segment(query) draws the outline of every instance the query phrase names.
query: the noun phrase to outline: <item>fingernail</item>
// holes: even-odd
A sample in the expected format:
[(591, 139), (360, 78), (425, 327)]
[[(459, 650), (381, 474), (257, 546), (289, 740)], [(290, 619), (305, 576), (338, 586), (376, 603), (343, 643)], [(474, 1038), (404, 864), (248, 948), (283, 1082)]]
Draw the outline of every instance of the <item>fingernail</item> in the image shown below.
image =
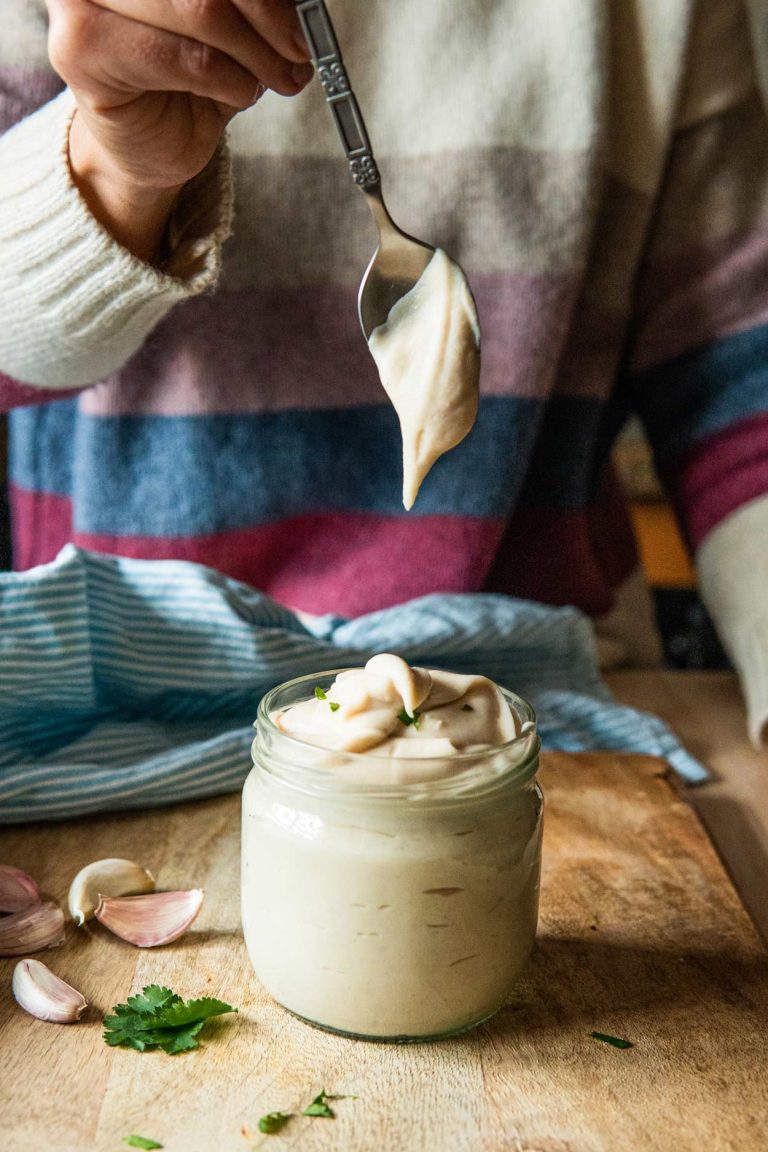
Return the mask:
[(295, 64), (291, 67), (290, 72), (292, 78), (295, 83), (303, 87), (309, 82), (314, 74), (314, 70), (311, 64), (307, 63)]
[(251, 102), (251, 106), (255, 105), (259, 101), (266, 91), (266, 87), (262, 83), (258, 83)]

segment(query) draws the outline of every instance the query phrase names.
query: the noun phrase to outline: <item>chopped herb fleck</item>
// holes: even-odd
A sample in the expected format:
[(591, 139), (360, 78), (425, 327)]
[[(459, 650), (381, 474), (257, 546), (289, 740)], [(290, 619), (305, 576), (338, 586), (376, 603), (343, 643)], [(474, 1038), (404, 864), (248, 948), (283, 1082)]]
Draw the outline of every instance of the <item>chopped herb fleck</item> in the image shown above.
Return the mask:
[(419, 729), (421, 714), (417, 708), (412, 716), (404, 709), (398, 714), (398, 719), (406, 726), (414, 725), (417, 730)]
[(327, 696), (326, 692), (319, 686), (314, 687), (314, 696), (319, 700), (326, 700)]
[(335, 713), (340, 707), (340, 703), (331, 701), (329, 703), (330, 710)]
[(140, 1149), (148, 1150), (148, 1152), (152, 1150), (162, 1149), (164, 1146), (160, 1143), (150, 1138), (146, 1138), (135, 1134), (123, 1137), (123, 1142), (129, 1146)]
[(144, 988), (142, 995), (130, 997), (127, 1003), (114, 1006), (112, 1015), (104, 1016), (105, 1031), (102, 1037), (109, 1046), (126, 1046), (142, 1052), (148, 1050), (159, 1048), (171, 1055), (199, 1047), (196, 1037), (208, 1019), (238, 1010), (215, 998), (203, 998), (187, 1002), (167, 988), (152, 985)]
[(261, 1117), (258, 1122), (258, 1127), (261, 1132), (267, 1134), (274, 1134), (282, 1130), (291, 1118), (293, 1114), (276, 1111), (277, 1112), (271, 1112)]
[(358, 1097), (335, 1094), (329, 1094), (323, 1089), (320, 1093), (303, 1112), (302, 1115), (312, 1117), (335, 1118), (335, 1114), (326, 1101), (332, 1100), (355, 1099)]
[(627, 1040), (598, 1032), (594, 1031), (590, 1033), (590, 1037), (608, 1044), (619, 1049), (629, 1049), (634, 1047), (633, 1043)]
[(468, 712), (474, 711), (473, 707), (469, 704), (468, 703), (464, 705), (463, 705), (461, 710), (464, 711), (470, 711)]

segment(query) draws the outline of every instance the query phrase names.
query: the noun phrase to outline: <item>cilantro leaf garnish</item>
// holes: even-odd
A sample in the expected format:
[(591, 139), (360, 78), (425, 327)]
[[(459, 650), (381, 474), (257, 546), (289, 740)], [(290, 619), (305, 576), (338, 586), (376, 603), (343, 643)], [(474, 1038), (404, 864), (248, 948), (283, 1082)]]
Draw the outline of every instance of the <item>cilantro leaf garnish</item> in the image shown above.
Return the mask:
[(596, 1031), (591, 1031), (590, 1037), (608, 1044), (619, 1049), (629, 1049), (635, 1046), (628, 1040), (601, 1033)]
[(104, 1016), (104, 1041), (111, 1046), (124, 1046), (143, 1051), (160, 1048), (170, 1055), (198, 1048), (197, 1036), (208, 1019), (238, 1010), (215, 998), (202, 998), (185, 1003), (182, 998), (168, 989), (153, 985), (144, 988), (141, 996), (130, 997), (127, 1003), (113, 1007), (113, 1015)]
[(314, 695), (316, 699), (321, 700), (327, 700), (327, 695), (323, 689), (319, 686), (314, 687)]
[(398, 719), (406, 726), (414, 725), (418, 731), (421, 714), (417, 708), (412, 716), (404, 708), (398, 715)]
[(123, 1137), (123, 1142), (132, 1147), (146, 1150), (149, 1152), (152, 1150), (162, 1149), (164, 1146), (160, 1143), (150, 1138), (146, 1138), (135, 1134)]
[(340, 707), (340, 703), (331, 701), (329, 703), (330, 710), (335, 713)]
[(258, 1122), (258, 1127), (261, 1132), (267, 1134), (273, 1134), (279, 1132), (288, 1122), (292, 1118), (293, 1114), (276, 1111), (267, 1114), (261, 1117)]

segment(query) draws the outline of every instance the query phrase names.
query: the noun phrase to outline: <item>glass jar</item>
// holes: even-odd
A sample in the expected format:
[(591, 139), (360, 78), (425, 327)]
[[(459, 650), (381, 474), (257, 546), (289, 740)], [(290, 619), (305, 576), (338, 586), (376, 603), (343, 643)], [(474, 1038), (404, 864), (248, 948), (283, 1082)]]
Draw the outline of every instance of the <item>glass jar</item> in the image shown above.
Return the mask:
[(518, 979), (532, 950), (537, 925), (543, 798), (536, 780), (539, 746), (533, 710), (520, 697), (501, 689), (522, 734), (505, 745), (452, 757), (448, 779), (436, 761), (413, 760), (418, 783), (373, 785), (356, 780), (356, 766), (371, 764), (371, 754), (329, 752), (282, 732), (269, 716), (311, 696), (316, 686), (328, 690), (337, 671), (288, 681), (265, 696), (258, 710), (252, 768), (243, 790), (242, 919), (246, 945), (258, 979), (276, 1001), (307, 1022), (338, 1033), (371, 1040), (410, 1041), (454, 1034), (475, 1026), (497, 1011)]

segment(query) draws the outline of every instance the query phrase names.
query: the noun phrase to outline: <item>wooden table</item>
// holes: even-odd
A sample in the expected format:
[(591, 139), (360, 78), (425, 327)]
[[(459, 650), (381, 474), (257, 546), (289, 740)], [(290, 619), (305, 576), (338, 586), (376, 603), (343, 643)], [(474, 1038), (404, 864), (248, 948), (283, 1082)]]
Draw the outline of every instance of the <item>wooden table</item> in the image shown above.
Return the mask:
[[(458, 1040), (400, 1047), (343, 1040), (307, 1027), (270, 1002), (251, 974), (238, 926), (238, 799), (232, 796), (138, 816), (115, 816), (0, 832), (0, 860), (29, 869), (55, 899), (64, 900), (70, 877), (84, 862), (106, 855), (131, 855), (154, 869), (162, 886), (202, 885), (207, 901), (194, 930), (173, 946), (140, 952), (100, 929), (68, 929), (66, 946), (40, 956), (94, 1003), (86, 1021), (69, 1028), (37, 1022), (19, 1011), (9, 993), (13, 961), (0, 961), (0, 1124), (3, 1152), (109, 1152), (130, 1132), (154, 1137), (170, 1152), (244, 1152), (255, 1147), (362, 1152), (623, 1152), (627, 1150), (755, 1152), (765, 1147), (768, 1128), (768, 958), (698, 819), (664, 776), (663, 765), (643, 757), (547, 755), (541, 775), (548, 800), (540, 939), (527, 977), (506, 1008), (490, 1023)], [(150, 982), (167, 983), (185, 996), (218, 995), (241, 1009), (205, 1032), (201, 1050), (177, 1057), (109, 1048), (101, 1040), (100, 1015), (133, 991)], [(257, 1129), (258, 1116), (272, 1110), (300, 1111), (321, 1088), (359, 1097), (337, 1102), (337, 1120), (295, 1118), (280, 1136), (262, 1136)], [(589, 1037), (592, 1029), (630, 1039), (635, 1047), (623, 1052)]]

